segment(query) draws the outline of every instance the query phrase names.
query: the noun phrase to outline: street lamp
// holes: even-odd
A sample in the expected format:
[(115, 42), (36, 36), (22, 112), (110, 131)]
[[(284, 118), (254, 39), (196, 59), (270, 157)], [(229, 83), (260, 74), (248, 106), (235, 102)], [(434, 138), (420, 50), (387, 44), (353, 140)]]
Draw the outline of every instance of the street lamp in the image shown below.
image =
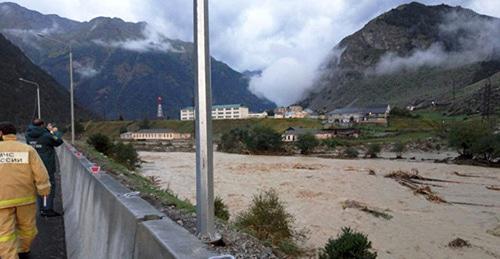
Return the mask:
[(70, 86), (70, 99), (71, 121), (71, 143), (74, 144), (75, 138), (75, 126), (74, 105), (74, 92), (73, 71), (73, 65), (72, 50), (72, 46), (71, 41), (67, 42), (48, 37), (44, 34), (38, 33), (37, 36), (62, 44), (67, 46), (69, 50), (69, 64)]
[(27, 80), (23, 78), (19, 78), (20, 81), (30, 84), (35, 85), (37, 88), (37, 101), (38, 115), (38, 119), (41, 119), (41, 112), (40, 95), (40, 88), (38, 83), (28, 80)]

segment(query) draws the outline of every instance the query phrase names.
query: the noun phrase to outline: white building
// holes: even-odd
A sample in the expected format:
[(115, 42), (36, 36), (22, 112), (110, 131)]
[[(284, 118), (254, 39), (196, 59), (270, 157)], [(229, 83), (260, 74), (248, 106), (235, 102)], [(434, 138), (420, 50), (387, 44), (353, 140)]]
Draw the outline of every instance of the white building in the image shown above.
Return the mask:
[[(229, 105), (216, 105), (212, 106), (212, 119), (216, 120), (219, 119), (245, 119), (249, 117), (249, 108), (244, 106), (240, 104), (231, 104)], [(188, 107), (180, 110), (180, 116), (181, 120), (195, 120), (195, 114), (194, 107)]]
[(120, 138), (126, 140), (184, 140), (191, 139), (191, 133), (182, 133), (176, 132), (170, 129), (144, 129), (136, 132), (127, 132), (120, 135)]
[(248, 118), (259, 118), (257, 119), (267, 118), (268, 114), (265, 110), (264, 112), (260, 113), (250, 113), (248, 114)]

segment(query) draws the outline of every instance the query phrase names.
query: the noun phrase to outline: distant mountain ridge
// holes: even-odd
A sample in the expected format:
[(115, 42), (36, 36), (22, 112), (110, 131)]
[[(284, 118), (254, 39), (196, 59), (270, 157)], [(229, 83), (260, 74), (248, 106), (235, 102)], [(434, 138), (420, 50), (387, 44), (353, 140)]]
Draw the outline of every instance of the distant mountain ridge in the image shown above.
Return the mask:
[[(468, 97), (478, 96), (480, 89), (468, 86), (490, 77), (500, 71), (500, 19), (478, 14), (471, 10), (460, 7), (454, 7), (446, 5), (427, 6), (413, 1), (393, 9), (368, 22), (362, 29), (347, 37), (334, 47), (330, 56), (322, 68), (321, 76), (316, 83), (315, 90), (306, 97), (302, 104), (320, 111), (324, 111), (346, 106), (367, 106), (379, 103), (389, 103), (400, 106), (412, 105), (424, 107), (434, 102), (448, 105), (452, 112), (478, 112), (481, 100), (475, 97), (476, 102), (461, 107), (455, 103)], [(494, 89), (500, 88), (495, 85)]]
[[(134, 23), (126, 22), (118, 18), (97, 17), (87, 22), (79, 22), (53, 15), (45, 15), (32, 11), (13, 3), (0, 3), (0, 31), (26, 53), (34, 63), (39, 65), (55, 78), (61, 85), (69, 86), (67, 47), (63, 45), (37, 36), (40, 33), (52, 38), (72, 43), (74, 60), (76, 97), (80, 103), (102, 116), (113, 120), (121, 115), (127, 119), (155, 118), (156, 110), (156, 100), (159, 95), (164, 99), (163, 108), (169, 117), (178, 118), (180, 108), (193, 105), (194, 95), (193, 44), (177, 40), (172, 40), (153, 30), (144, 22)], [(249, 78), (219, 61), (212, 59), (212, 78), (213, 100), (214, 104), (241, 103), (256, 111), (273, 108), (274, 104), (268, 100), (259, 98), (248, 90)]]
[[(17, 127), (26, 127), (37, 115), (37, 103), (36, 86), (24, 83), (19, 80), (21, 77), (28, 80), (36, 82), (40, 85), (41, 105), (41, 111), (42, 119), (53, 122), (60, 123), (68, 123), (70, 119), (70, 98), (69, 93), (50, 76), (44, 71), (35, 65), (23, 54), (21, 50), (0, 34), (0, 121), (11, 121), (15, 123)], [(86, 111), (77, 106), (75, 112), (77, 119), (88, 119), (91, 115)]]

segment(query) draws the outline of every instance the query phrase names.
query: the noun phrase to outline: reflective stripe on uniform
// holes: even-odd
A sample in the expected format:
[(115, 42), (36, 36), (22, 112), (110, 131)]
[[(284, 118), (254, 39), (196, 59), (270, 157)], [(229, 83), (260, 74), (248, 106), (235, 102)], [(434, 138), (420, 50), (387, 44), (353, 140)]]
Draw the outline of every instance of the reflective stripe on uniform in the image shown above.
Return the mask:
[(0, 243), (7, 242), (11, 241), (16, 240), (16, 234), (14, 233), (10, 233), (12, 234), (8, 234), (6, 235), (0, 236)]
[(33, 237), (37, 235), (38, 231), (36, 227), (33, 228), (29, 230), (25, 231), (18, 230), (17, 232), (19, 236), (25, 238), (29, 238)]
[(36, 202), (36, 198), (35, 196), (32, 196), (28, 197), (18, 198), (6, 200), (0, 200), (0, 208), (16, 206), (28, 204)]

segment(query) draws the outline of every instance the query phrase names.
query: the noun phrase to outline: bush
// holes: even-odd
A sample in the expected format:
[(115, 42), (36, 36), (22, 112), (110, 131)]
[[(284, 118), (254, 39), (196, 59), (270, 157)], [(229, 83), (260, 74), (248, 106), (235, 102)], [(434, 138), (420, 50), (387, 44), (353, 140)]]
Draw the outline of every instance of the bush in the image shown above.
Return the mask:
[(274, 152), (281, 151), (282, 147), (282, 143), (281, 134), (275, 131), (271, 128), (262, 126), (257, 126), (252, 128), (248, 137), (245, 141), (246, 146), (250, 151), (254, 153), (269, 152)]
[(364, 156), (372, 158), (376, 158), (381, 151), (381, 146), (379, 144), (373, 143), (368, 145), (368, 149), (366, 155)]
[(299, 137), (295, 144), (297, 148), (301, 151), (302, 154), (308, 154), (308, 153), (319, 145), (319, 142), (313, 134), (307, 133), (308, 134), (300, 135)]
[(479, 144), (476, 142), (486, 136), (492, 135), (491, 130), (483, 123), (478, 123), (460, 122), (462, 123), (457, 123), (451, 126), (448, 133), (448, 138), (449, 146), (457, 149), (458, 152), (463, 158), (470, 159), (474, 158), (473, 146)]
[(321, 259), (339, 259), (337, 258), (346, 259), (373, 259), (377, 257), (377, 252), (370, 252), (371, 247), (371, 243), (364, 234), (354, 231), (347, 227), (342, 228), (342, 233), (338, 235), (336, 239), (329, 239), (327, 243), (324, 248), (320, 250), (319, 257)]
[(322, 141), (322, 145), (332, 150), (335, 150), (337, 146), (340, 146), (341, 144), (338, 140), (331, 138), (327, 139), (326, 139)]
[(139, 127), (141, 129), (149, 129), (151, 128), (151, 124), (149, 120), (150, 119), (145, 118), (140, 122)]
[(221, 140), (218, 146), (218, 151), (233, 153), (262, 153), (277, 152), (282, 150), (282, 144), (281, 135), (272, 129), (267, 127), (258, 126), (251, 128), (239, 128), (233, 129), (227, 133), (222, 135)]
[(115, 161), (123, 165), (129, 169), (130, 170), (134, 170), (140, 166), (140, 160), (137, 152), (133, 146), (132, 144), (123, 144), (122, 142), (118, 142), (117, 144), (113, 146), (112, 151), (112, 156)]
[(91, 135), (86, 142), (97, 150), (97, 151), (102, 153), (106, 155), (110, 155), (113, 145), (109, 137), (100, 133), (99, 133)]
[(247, 129), (235, 128), (221, 136), (221, 140), (218, 146), (217, 147), (218, 151), (226, 152), (231, 153), (244, 153), (247, 148), (245, 142), (248, 138), (249, 134), (249, 129)]
[(296, 231), (293, 229), (294, 217), (286, 211), (284, 203), (279, 198), (277, 193), (273, 189), (259, 193), (253, 197), (251, 208), (243, 212), (237, 217), (235, 224), (239, 227), (245, 229), (257, 238), (263, 241), (269, 242), (274, 245), (280, 246), (279, 245), (284, 243), (288, 243), (296, 237)]
[(399, 159), (403, 158), (402, 157), (403, 151), (404, 153), (406, 149), (406, 145), (401, 142), (397, 142), (393, 145), (392, 152), (396, 152), (396, 157)]
[(403, 108), (395, 107), (393, 107), (390, 112), (389, 115), (391, 116), (400, 117), (417, 118), (419, 117), (419, 115), (413, 114), (408, 110)]
[(349, 147), (345, 149), (343, 154), (345, 158), (357, 158), (359, 155), (359, 153), (356, 148), (353, 147)]
[(221, 197), (216, 197), (214, 201), (214, 206), (215, 216), (225, 221), (229, 220), (230, 216), (230, 214), (227, 207), (224, 203)]
[(480, 159), (486, 161), (492, 161), (498, 157), (500, 157), (500, 135), (489, 134), (484, 136), (483, 136), (473, 142), (470, 149), (475, 158)]

